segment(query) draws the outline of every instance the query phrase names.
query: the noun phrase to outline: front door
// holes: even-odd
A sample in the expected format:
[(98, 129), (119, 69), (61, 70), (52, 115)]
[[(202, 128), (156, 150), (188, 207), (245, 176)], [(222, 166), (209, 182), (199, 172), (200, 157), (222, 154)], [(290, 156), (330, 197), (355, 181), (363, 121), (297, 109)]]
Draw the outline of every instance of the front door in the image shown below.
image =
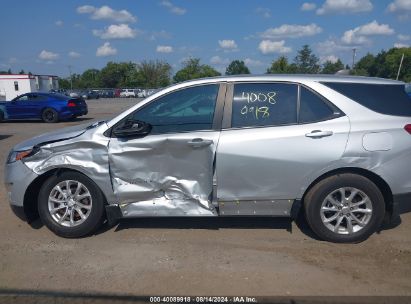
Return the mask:
[[(222, 113), (221, 111), (225, 93), (225, 84), (209, 84), (180, 89), (162, 96), (138, 109), (124, 120), (143, 121), (150, 124), (152, 128), (150, 134), (142, 138), (134, 138), (126, 139), (112, 137), (109, 146), (109, 158), (111, 178), (114, 191), (118, 199), (124, 217), (148, 216), (216, 215), (212, 200), (212, 191), (216, 148), (219, 140)], [(120, 122), (117, 126), (121, 127), (124, 122)]]
[[(230, 206), (226, 213), (244, 214), (239, 206), (243, 205), (246, 210), (257, 215), (266, 212), (271, 215), (288, 216), (293, 199), (301, 198), (301, 194), (315, 176), (340, 159), (344, 151), (350, 127), (348, 118), (332, 104), (305, 87), (290, 83), (243, 83), (234, 85), (233, 93), (229, 101), (232, 106), (225, 118), (217, 152), (217, 197), (219, 202), (226, 202), (223, 209)], [(227, 124), (226, 117), (231, 122)]]

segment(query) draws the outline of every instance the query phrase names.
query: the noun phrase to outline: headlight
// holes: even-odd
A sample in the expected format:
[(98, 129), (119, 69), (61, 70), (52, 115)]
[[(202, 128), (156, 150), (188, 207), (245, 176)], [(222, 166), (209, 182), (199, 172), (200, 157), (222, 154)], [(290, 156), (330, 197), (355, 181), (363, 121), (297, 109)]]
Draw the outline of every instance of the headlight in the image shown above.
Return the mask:
[(33, 148), (31, 149), (30, 149), (22, 151), (14, 151), (12, 150), (9, 154), (8, 158), (7, 163), (12, 163), (17, 161), (22, 160), (22, 159), (35, 154), (38, 150), (38, 149)]

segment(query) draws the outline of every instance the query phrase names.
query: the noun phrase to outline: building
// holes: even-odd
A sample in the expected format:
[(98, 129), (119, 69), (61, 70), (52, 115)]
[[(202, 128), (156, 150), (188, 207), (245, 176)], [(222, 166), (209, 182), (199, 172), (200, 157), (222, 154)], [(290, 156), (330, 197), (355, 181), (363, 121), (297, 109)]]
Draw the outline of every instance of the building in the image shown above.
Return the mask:
[(16, 74), (7, 74), (5, 75), (0, 75), (0, 100), (10, 100), (22, 94), (39, 91), (47, 92), (52, 89), (56, 90), (59, 88), (58, 83), (58, 77), (50, 75), (38, 75)]

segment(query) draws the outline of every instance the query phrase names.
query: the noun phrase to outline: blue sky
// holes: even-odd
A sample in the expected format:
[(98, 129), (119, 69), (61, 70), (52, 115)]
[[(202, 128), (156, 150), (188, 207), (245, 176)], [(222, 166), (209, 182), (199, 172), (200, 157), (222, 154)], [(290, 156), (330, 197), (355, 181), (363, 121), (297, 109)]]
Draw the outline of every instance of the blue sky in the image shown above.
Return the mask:
[(203, 63), (209, 64), (223, 73), (230, 60), (239, 59), (244, 60), (253, 73), (263, 73), (272, 61), (285, 54), (292, 61), (301, 45), (309, 44), (321, 61), (339, 58), (346, 64), (351, 64), (353, 47), (357, 48), (357, 59), (369, 52), (376, 54), (382, 49), (411, 45), (411, 0), (319, 0), (315, 1), (285, 0), (257, 0), (251, 1), (217, 0), (182, 0), (56, 1), (38, 0), (34, 1), (1, 1), (0, 35), (1, 39), (0, 56), (0, 70), (11, 68), (15, 73), (22, 69), (37, 74), (69, 75), (69, 64), (73, 73), (80, 73), (89, 68), (102, 68), (109, 61), (129, 61), (138, 62), (142, 60), (159, 59), (169, 62), (175, 72), (181, 67), (181, 63), (188, 57), (199, 57)]

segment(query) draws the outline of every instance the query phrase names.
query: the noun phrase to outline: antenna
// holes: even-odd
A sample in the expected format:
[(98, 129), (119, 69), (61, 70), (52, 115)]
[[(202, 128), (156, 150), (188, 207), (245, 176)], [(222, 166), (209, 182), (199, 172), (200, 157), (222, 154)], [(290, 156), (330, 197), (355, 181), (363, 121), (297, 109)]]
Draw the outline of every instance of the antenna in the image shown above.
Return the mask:
[(400, 73), (402, 66), (404, 57), (404, 53), (403, 52), (401, 59), (397, 75), (396, 80), (400, 79), (399, 78)]

